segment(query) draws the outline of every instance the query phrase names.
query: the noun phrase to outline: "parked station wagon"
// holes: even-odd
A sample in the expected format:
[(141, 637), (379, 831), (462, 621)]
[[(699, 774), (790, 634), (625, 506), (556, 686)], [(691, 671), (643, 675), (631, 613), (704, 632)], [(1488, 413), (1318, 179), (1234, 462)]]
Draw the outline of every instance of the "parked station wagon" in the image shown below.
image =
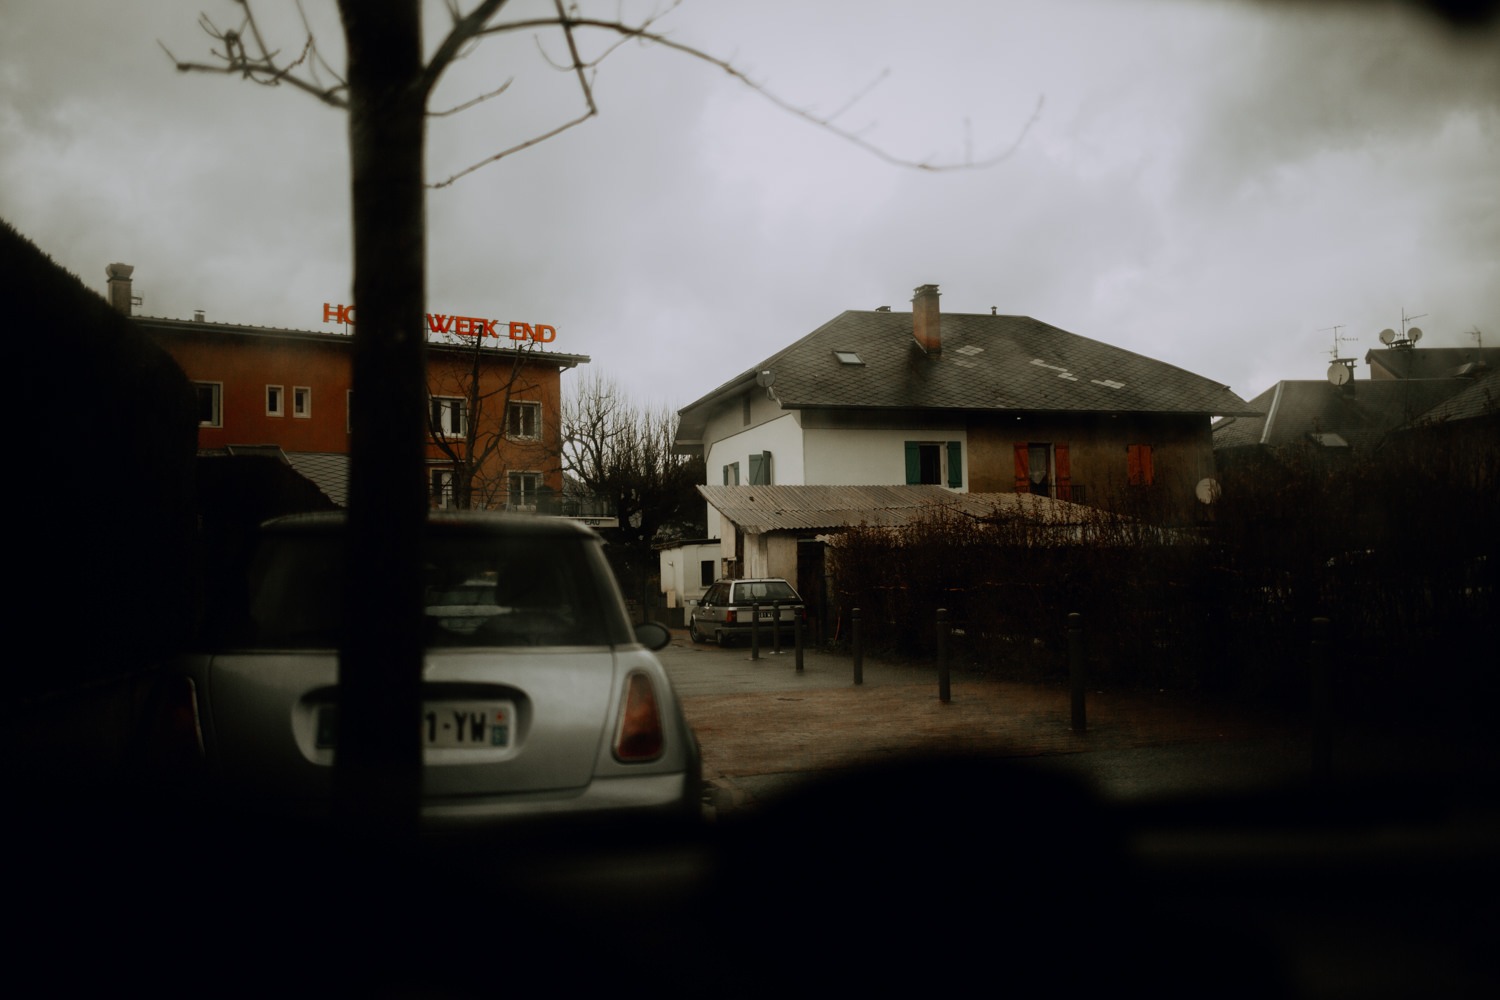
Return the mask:
[(759, 625), (764, 642), (773, 641), (773, 626), (779, 629), (783, 641), (791, 640), (798, 617), (805, 623), (805, 611), (801, 597), (786, 580), (778, 578), (719, 580), (713, 584), (696, 606), (691, 609), (688, 632), (695, 643), (711, 639), (723, 647), (738, 641), (749, 642), (755, 608), (759, 604)]

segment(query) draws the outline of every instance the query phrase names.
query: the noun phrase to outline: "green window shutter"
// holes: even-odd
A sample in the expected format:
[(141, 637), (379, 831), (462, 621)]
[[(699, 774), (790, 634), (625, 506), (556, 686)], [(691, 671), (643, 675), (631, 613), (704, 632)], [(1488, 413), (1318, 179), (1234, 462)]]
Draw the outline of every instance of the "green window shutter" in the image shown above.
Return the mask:
[(921, 474), (920, 453), (918, 443), (909, 441), (905, 445), (905, 463), (906, 485), (921, 484)]
[(749, 485), (772, 485), (771, 452), (764, 452), (756, 454), (750, 454), (749, 459)]
[(962, 453), (962, 443), (957, 441), (949, 441), (947, 445), (948, 469), (948, 481), (947, 485), (951, 488), (962, 488), (963, 482)]

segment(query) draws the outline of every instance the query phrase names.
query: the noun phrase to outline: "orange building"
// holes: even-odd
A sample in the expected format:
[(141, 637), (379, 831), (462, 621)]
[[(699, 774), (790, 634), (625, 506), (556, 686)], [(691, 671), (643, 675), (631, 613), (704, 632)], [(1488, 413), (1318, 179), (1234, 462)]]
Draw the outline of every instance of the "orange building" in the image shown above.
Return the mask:
[[(561, 373), (591, 359), (548, 349), (552, 328), (440, 315), (429, 317), (428, 381), (430, 394), (429, 489), (434, 507), (464, 503), (464, 482), (470, 483), (469, 506), (476, 508), (536, 510), (562, 494), (561, 447)], [(350, 423), (352, 338), (344, 325), (337, 333), (209, 323), (200, 312), (191, 320), (135, 317), (138, 327), (170, 353), (198, 389), (200, 454), (275, 454), (284, 459), (338, 504), (346, 503)], [(114, 263), (107, 268), (110, 303), (128, 315), (132, 312), (131, 266)], [(347, 320), (354, 310), (343, 306), (322, 306), (327, 322)]]

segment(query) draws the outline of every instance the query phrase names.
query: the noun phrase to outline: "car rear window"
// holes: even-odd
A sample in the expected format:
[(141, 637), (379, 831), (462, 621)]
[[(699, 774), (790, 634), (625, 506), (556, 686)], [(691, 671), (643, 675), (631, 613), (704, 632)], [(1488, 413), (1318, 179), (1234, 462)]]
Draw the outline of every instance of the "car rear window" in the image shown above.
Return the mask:
[(784, 601), (794, 602), (798, 600), (798, 596), (789, 584), (780, 580), (768, 580), (764, 581), (748, 581), (735, 584), (733, 599), (735, 603), (742, 603)]
[[(602, 553), (587, 540), (538, 536), (507, 537), (501, 534), (439, 532), (427, 542), (424, 573), (424, 621), (428, 646), (500, 646), (599, 645), (632, 641), (628, 622)], [(263, 541), (251, 571), (248, 618), (241, 640), (251, 648), (332, 648), (338, 646), (342, 617), (340, 595), (340, 539), (335, 533), (291, 532), (270, 535)]]

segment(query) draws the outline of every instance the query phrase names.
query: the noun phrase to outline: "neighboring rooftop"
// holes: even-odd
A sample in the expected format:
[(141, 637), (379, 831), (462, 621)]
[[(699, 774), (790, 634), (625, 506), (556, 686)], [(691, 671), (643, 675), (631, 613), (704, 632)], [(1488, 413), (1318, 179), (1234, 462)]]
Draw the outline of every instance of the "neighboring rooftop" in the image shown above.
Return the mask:
[(1400, 347), (1373, 349), (1367, 352), (1365, 361), (1371, 368), (1371, 380), (1378, 381), (1388, 379), (1440, 379), (1474, 374), (1483, 367), (1491, 371), (1500, 366), (1500, 348), (1485, 348), (1477, 347), (1435, 348)]
[(701, 432), (706, 405), (736, 394), (769, 372), (770, 388), (784, 409), (823, 408), (1188, 413), (1215, 415), (1246, 414), (1255, 411), (1224, 385), (1160, 361), (1072, 333), (1025, 316), (944, 313), (939, 319), (934, 308), (931, 314), (941, 333), (922, 331), (919, 314), (884, 311), (848, 311), (684, 408), (682, 437), (690, 438)]
[(1212, 433), (1215, 449), (1252, 445), (1281, 445), (1310, 442), (1330, 447), (1364, 448), (1373, 445), (1390, 432), (1407, 425), (1434, 419), (1444, 404), (1478, 387), (1470, 378), (1356, 380), (1337, 387), (1326, 380), (1281, 381), (1250, 401), (1250, 408), (1262, 411), (1261, 416), (1237, 416), (1217, 422)]

